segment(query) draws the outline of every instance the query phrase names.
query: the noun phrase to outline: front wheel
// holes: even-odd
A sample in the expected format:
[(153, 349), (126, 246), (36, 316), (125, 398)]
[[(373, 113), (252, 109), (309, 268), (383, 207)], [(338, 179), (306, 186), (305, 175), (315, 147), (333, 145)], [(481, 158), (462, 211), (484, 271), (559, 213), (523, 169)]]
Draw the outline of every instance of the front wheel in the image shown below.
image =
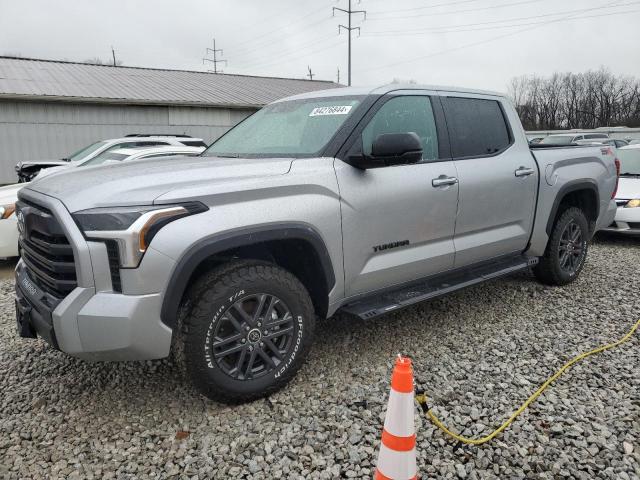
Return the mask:
[(588, 249), (589, 231), (588, 220), (581, 209), (574, 207), (570, 207), (559, 216), (555, 223), (544, 255), (534, 269), (535, 276), (543, 283), (550, 285), (565, 285), (572, 282), (578, 277), (585, 263)]
[(230, 403), (249, 401), (269, 394), (283, 387), (301, 367), (310, 348), (315, 328), (315, 318), (311, 300), (304, 286), (294, 275), (275, 265), (258, 262), (235, 262), (208, 272), (191, 288), (181, 314), (179, 357), (188, 376), (201, 393), (214, 400)]

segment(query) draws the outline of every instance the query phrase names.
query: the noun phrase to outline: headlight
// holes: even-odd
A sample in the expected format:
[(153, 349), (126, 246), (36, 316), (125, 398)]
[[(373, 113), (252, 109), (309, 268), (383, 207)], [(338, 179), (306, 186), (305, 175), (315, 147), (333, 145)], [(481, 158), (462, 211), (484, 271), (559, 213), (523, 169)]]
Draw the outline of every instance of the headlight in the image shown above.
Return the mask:
[(7, 204), (5, 205), (0, 205), (0, 219), (6, 219), (10, 217), (15, 211), (15, 204)]
[(633, 199), (628, 201), (624, 208), (633, 208), (640, 207), (640, 199)]
[(134, 268), (138, 266), (141, 259), (153, 238), (160, 229), (167, 224), (180, 218), (209, 210), (206, 206), (198, 202), (184, 203), (186, 204), (126, 207), (98, 208), (76, 212), (73, 217), (87, 238), (102, 240), (115, 240), (118, 246), (120, 266), (124, 268)]

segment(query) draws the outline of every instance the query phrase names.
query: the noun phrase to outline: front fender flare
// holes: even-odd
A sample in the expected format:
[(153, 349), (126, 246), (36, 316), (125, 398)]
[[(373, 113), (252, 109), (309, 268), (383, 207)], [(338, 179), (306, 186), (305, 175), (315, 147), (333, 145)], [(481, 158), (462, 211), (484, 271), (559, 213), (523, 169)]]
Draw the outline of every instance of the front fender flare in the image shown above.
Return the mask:
[(184, 293), (193, 274), (199, 265), (208, 258), (221, 252), (240, 247), (271, 241), (296, 239), (306, 241), (313, 247), (319, 258), (324, 275), (327, 291), (331, 291), (335, 285), (335, 274), (329, 253), (321, 236), (312, 226), (302, 223), (280, 223), (249, 227), (204, 237), (186, 251), (178, 261), (172, 273), (164, 295), (161, 311), (161, 320), (164, 324), (173, 329), (177, 323), (178, 310)]

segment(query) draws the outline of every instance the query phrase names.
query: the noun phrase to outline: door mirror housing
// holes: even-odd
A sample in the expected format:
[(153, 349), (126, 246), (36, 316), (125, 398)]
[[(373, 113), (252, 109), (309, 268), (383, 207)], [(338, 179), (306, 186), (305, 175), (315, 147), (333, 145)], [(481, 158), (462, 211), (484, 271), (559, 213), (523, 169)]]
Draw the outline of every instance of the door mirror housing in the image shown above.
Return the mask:
[(360, 154), (352, 156), (352, 160), (355, 167), (364, 169), (397, 165), (413, 164), (422, 160), (423, 150), (420, 139), (416, 133), (412, 132), (405, 133), (390, 133), (378, 135), (373, 143), (372, 148), (371, 155)]

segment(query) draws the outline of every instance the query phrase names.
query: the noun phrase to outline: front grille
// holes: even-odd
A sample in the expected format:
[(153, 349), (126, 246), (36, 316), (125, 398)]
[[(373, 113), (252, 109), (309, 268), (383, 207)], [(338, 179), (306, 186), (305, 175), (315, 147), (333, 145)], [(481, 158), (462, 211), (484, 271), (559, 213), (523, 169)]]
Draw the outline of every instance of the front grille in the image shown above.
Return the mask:
[(21, 231), (19, 243), (21, 256), (27, 268), (29, 276), (41, 289), (59, 298), (63, 298), (77, 286), (76, 270), (72, 248), (62, 229), (60, 224), (53, 214), (45, 208), (31, 203), (20, 201), (17, 206)]
[(627, 204), (629, 200), (616, 199), (615, 201), (617, 206), (623, 206)]
[(632, 229), (640, 229), (640, 222), (628, 222), (629, 227)]

